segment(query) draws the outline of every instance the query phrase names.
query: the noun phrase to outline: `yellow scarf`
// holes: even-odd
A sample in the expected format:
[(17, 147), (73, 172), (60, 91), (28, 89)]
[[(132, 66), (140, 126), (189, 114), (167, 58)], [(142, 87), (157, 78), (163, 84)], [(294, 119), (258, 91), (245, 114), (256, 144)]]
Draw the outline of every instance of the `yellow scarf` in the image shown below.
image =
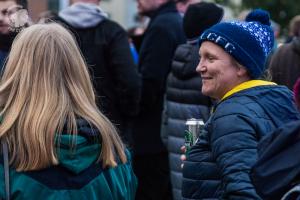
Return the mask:
[(249, 80), (251, 81), (247, 81), (240, 84), (235, 87), (229, 91), (222, 97), (221, 101), (230, 96), (240, 91), (254, 87), (268, 85), (277, 85), (276, 83), (267, 81), (259, 80)]

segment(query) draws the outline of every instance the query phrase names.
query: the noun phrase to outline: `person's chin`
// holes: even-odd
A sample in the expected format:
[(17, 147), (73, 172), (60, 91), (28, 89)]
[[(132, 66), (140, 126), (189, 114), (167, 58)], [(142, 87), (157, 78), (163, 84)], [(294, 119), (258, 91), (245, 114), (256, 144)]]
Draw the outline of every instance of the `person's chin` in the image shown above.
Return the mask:
[(147, 16), (147, 12), (146, 12), (143, 10), (137, 12), (140, 14), (138, 15)]
[(207, 88), (202, 88), (201, 92), (202, 92), (203, 95), (209, 96), (209, 92), (210, 94), (209, 90), (205, 89)]
[(140, 9), (138, 11), (139, 16), (140, 15), (145, 16), (149, 16), (151, 12), (150, 10)]

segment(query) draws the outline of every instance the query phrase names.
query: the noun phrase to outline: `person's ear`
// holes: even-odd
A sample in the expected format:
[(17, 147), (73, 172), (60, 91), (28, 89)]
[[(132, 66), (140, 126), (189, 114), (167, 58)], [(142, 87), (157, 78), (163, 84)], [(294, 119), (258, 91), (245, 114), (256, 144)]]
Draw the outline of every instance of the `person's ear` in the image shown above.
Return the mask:
[(248, 74), (248, 73), (247, 69), (243, 66), (239, 64), (237, 64), (237, 75), (240, 77), (247, 76)]

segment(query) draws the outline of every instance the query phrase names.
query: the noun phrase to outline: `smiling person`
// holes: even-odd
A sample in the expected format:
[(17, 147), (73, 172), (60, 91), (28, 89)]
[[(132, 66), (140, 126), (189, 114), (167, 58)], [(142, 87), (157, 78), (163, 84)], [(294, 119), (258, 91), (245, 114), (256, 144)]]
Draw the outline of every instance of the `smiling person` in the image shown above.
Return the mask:
[(281, 125), (300, 118), (293, 101), (292, 93), (284, 86), (279, 86), (274, 83), (257, 79), (263, 74), (266, 58), (274, 43), (273, 33), (270, 27), (270, 20), (268, 12), (259, 9), (251, 12), (247, 17), (245, 22), (225, 22), (214, 25), (203, 33), (200, 38), (200, 62), (196, 70), (202, 77), (202, 93), (217, 100), (217, 104), (203, 131), (200, 135), (197, 142), (188, 153), (183, 169), (183, 183), (182, 194), (184, 199), (209, 199), (213, 198), (224, 199), (260, 199), (255, 190), (249, 175), (251, 168), (257, 160), (257, 145), (261, 138), (269, 134), (275, 129)]

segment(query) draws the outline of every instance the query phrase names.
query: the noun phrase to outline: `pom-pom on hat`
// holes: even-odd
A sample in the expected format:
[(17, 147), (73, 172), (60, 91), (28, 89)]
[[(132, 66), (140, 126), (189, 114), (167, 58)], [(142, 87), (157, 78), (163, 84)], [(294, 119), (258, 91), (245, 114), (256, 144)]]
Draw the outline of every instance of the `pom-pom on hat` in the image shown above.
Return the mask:
[(222, 8), (214, 3), (206, 2), (198, 2), (200, 3), (191, 4), (188, 8), (183, 18), (183, 28), (187, 38), (191, 40), (192, 39), (196, 39), (208, 28), (217, 23), (221, 21), (224, 13), (223, 8)]
[(260, 9), (256, 9), (248, 14), (245, 21), (238, 21), (218, 23), (207, 30), (201, 35), (200, 40), (200, 44), (204, 41), (210, 41), (220, 46), (228, 53), (232, 56), (242, 65), (247, 68), (250, 76), (254, 79), (260, 77), (263, 73), (265, 69), (265, 64), (268, 55), (272, 49), (274, 42), (274, 35), (273, 31), (270, 26), (270, 17), (268, 12), (264, 10)]

